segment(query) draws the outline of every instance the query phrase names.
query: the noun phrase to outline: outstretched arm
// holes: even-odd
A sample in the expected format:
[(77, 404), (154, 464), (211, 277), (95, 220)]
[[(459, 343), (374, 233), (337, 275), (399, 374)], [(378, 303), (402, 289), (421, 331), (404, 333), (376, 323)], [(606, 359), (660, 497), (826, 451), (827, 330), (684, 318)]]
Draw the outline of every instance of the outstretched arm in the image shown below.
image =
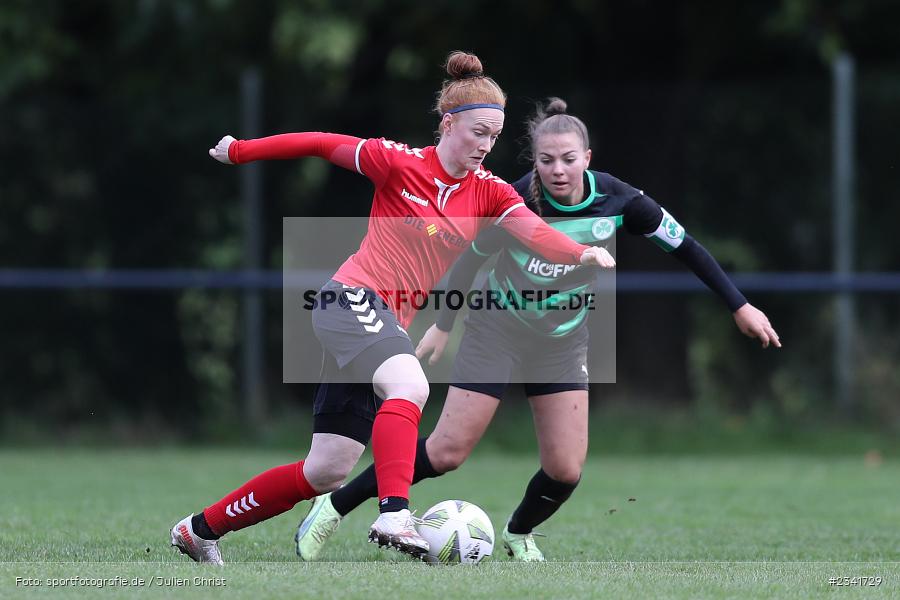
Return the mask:
[(715, 259), (701, 244), (687, 234), (683, 243), (671, 253), (680, 260), (713, 291), (725, 300), (733, 314), (734, 319), (740, 331), (749, 337), (759, 339), (764, 349), (771, 344), (780, 348), (781, 344), (778, 335), (763, 312), (751, 305), (736, 287)]
[[(740, 331), (746, 335), (759, 340), (764, 348), (770, 345), (781, 347), (780, 339), (765, 314), (750, 304), (730, 279), (713, 256), (697, 241), (689, 235), (673, 216), (642, 192), (628, 187), (635, 194), (625, 208), (624, 223), (630, 233), (643, 235), (684, 263), (707, 287), (721, 297), (729, 307)], [(615, 185), (628, 186), (622, 182), (615, 180)]]
[(552, 227), (522, 203), (511, 208), (498, 219), (497, 224), (504, 228), (528, 247), (553, 262), (561, 264), (577, 264), (599, 266), (605, 268), (615, 268), (615, 261), (605, 248), (584, 245), (576, 242), (561, 232)]
[(353, 136), (316, 132), (304, 132), (283, 134), (248, 140), (238, 140), (229, 135), (224, 136), (215, 147), (209, 150), (209, 155), (220, 162), (227, 164), (237, 164), (260, 160), (290, 159), (311, 156), (323, 158), (341, 167), (357, 171), (357, 151), (363, 140)]
[(702, 245), (689, 235), (685, 234), (683, 242), (671, 252), (672, 256), (676, 257), (700, 279), (711, 290), (721, 297), (733, 313), (748, 303), (746, 299), (733, 283), (716, 260)]

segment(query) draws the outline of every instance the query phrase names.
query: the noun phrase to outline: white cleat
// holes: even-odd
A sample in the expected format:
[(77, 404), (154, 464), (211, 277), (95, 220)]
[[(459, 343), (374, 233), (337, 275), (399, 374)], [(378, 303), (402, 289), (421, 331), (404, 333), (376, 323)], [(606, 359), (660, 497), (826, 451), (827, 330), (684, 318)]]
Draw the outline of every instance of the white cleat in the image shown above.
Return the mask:
[(399, 511), (382, 513), (370, 528), (368, 538), (370, 543), (377, 543), (379, 547), (393, 548), (400, 552), (411, 556), (422, 561), (430, 548), (428, 542), (418, 534), (415, 528), (413, 518), (408, 508)]
[(224, 565), (218, 546), (218, 540), (206, 540), (195, 534), (192, 528), (191, 520), (193, 516), (192, 513), (177, 523), (171, 530), (171, 545), (175, 547), (198, 563), (212, 563), (220, 566)]

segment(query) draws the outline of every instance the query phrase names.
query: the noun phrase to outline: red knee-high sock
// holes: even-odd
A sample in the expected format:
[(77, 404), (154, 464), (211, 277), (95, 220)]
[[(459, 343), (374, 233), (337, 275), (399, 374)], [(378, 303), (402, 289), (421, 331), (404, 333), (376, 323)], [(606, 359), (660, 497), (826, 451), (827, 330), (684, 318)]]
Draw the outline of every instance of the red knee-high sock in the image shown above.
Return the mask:
[(421, 412), (417, 405), (405, 399), (389, 399), (384, 401), (374, 420), (372, 435), (372, 449), (378, 486), (379, 499), (391, 496), (408, 498), (413, 476), (419, 423)]
[(303, 461), (273, 468), (258, 475), (204, 510), (204, 516), (210, 528), (217, 536), (247, 527), (287, 511), (302, 500), (312, 498), (318, 494), (307, 481), (303, 474)]

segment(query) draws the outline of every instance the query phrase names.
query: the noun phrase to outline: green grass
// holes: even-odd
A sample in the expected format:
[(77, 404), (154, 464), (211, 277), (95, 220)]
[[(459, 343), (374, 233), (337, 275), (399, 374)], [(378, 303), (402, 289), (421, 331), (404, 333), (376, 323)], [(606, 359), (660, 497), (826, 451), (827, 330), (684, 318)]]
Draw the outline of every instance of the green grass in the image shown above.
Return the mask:
[[(196, 597), (311, 598), (430, 598), (459, 597), (807, 598), (839, 593), (877, 597), (900, 597), (900, 461), (865, 462), (862, 457), (801, 457), (782, 455), (726, 457), (591, 457), (579, 488), (562, 510), (539, 530), (549, 535), (540, 544), (550, 563), (536, 566), (511, 563), (498, 549), (493, 558), (477, 567), (441, 568), (412, 563), (365, 543), (365, 534), (377, 511), (373, 502), (347, 517), (319, 564), (298, 564), (292, 547), (293, 530), (306, 511), (306, 505), (244, 531), (229, 535), (223, 542), (224, 570), (195, 565), (168, 547), (167, 531), (177, 519), (210, 503), (265, 468), (297, 459), (289, 453), (240, 450), (92, 450), (0, 450), (0, 485), (4, 500), (0, 521), (0, 597), (131, 595), (169, 597), (178, 591), (160, 584), (158, 577), (186, 580)], [(442, 499), (462, 498), (483, 506), (499, 531), (537, 465), (534, 456), (477, 452), (459, 472), (415, 486), (412, 503), (422, 510)], [(50, 589), (45, 578), (142, 577), (149, 589), (70, 587)], [(882, 585), (854, 591), (831, 587), (829, 577), (882, 576)], [(193, 577), (224, 578), (226, 587), (194, 587)], [(43, 579), (42, 588), (16, 587), (16, 576)]]

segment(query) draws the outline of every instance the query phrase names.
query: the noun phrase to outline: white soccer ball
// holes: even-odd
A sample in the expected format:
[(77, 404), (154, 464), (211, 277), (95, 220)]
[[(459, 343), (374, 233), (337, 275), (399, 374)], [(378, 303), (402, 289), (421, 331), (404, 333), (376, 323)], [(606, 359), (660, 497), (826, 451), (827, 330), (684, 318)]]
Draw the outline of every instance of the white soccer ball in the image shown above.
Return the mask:
[(459, 500), (445, 500), (428, 509), (416, 526), (418, 533), (429, 542), (430, 550), (425, 558), (426, 562), (437, 564), (477, 564), (492, 553), (494, 542), (494, 529), (488, 516), (481, 508), (468, 502)]

